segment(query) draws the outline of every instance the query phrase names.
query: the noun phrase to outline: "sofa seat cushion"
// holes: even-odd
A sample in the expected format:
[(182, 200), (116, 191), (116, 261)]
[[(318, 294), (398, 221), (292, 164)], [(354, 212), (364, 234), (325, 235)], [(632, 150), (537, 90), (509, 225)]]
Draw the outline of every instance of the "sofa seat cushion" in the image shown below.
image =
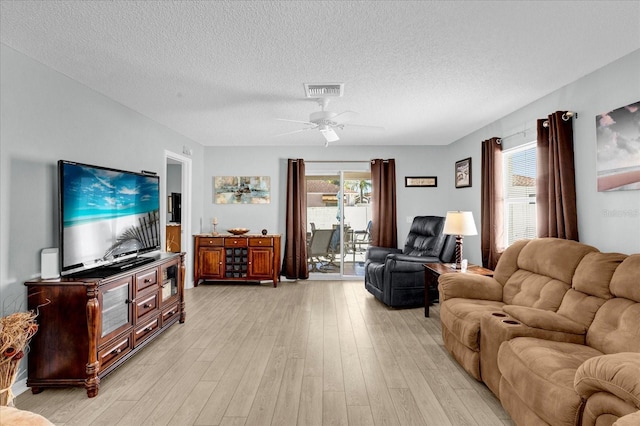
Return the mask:
[(440, 311), (441, 324), (445, 327), (458, 339), (461, 344), (474, 351), (479, 351), (480, 318), (486, 313), (500, 311), (504, 304), (502, 302), (474, 299), (453, 298), (446, 301), (441, 304)]
[(579, 415), (582, 402), (574, 387), (574, 379), (578, 368), (582, 363), (591, 358), (602, 355), (601, 352), (588, 346), (526, 337), (520, 337), (501, 344), (498, 354), (498, 365), (504, 380), (510, 384), (512, 390), (528, 407), (549, 424), (558, 425), (574, 425)]

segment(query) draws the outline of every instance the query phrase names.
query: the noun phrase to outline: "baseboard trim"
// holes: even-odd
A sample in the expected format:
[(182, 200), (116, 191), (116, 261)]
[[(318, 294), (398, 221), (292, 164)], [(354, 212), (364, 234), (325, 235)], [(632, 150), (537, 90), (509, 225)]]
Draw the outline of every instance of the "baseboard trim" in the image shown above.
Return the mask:
[(26, 379), (25, 379), (14, 382), (12, 387), (12, 391), (15, 397), (25, 392), (29, 389), (26, 384)]

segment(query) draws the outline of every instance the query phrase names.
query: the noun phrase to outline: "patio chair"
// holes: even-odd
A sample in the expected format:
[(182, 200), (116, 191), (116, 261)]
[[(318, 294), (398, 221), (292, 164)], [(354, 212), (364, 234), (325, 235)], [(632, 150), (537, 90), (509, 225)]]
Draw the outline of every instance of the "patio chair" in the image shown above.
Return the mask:
[(335, 250), (332, 250), (331, 245), (335, 235), (339, 229), (316, 229), (312, 234), (308, 250), (308, 262), (312, 272), (324, 272), (324, 268), (331, 267), (335, 257)]

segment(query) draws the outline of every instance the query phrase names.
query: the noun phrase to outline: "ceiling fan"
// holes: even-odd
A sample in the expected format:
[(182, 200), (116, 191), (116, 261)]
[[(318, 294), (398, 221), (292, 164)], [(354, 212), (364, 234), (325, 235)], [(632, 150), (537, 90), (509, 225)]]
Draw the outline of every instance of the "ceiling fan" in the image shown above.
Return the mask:
[(375, 129), (384, 130), (384, 128), (379, 126), (374, 126), (351, 124), (346, 123), (357, 118), (359, 114), (353, 111), (345, 111), (341, 113), (337, 113), (326, 110), (329, 102), (328, 98), (316, 98), (317, 103), (321, 107), (321, 111), (311, 113), (308, 121), (293, 120), (287, 119), (276, 119), (278, 120), (305, 124), (307, 127), (294, 131), (276, 135), (276, 137), (317, 129), (321, 132), (325, 139), (325, 148), (331, 142), (337, 141), (340, 139), (334, 129), (344, 129), (344, 127), (363, 127)]

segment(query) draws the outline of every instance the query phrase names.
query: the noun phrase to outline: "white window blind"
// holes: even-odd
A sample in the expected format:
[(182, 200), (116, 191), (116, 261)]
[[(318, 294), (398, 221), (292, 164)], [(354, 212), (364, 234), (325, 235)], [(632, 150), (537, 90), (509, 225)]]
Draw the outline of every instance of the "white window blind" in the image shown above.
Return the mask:
[(505, 248), (517, 240), (536, 237), (536, 143), (532, 142), (504, 152), (503, 157), (504, 201), (504, 228)]

